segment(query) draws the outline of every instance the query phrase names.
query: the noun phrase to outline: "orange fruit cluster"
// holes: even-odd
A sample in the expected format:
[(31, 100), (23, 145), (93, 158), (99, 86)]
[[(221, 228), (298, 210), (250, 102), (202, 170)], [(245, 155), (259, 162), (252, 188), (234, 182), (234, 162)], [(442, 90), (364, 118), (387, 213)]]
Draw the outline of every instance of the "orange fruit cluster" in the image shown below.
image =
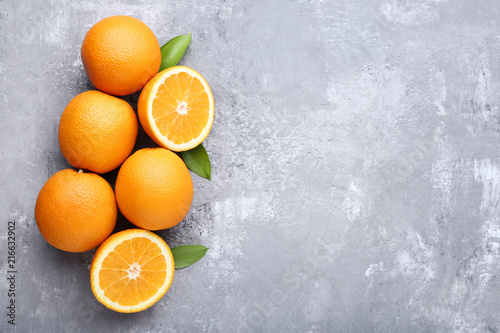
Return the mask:
[[(144, 310), (159, 300), (169, 288), (174, 275), (175, 263), (169, 247), (160, 237), (150, 231), (170, 228), (181, 222), (189, 211), (193, 197), (193, 185), (190, 173), (182, 159), (175, 153), (196, 147), (207, 137), (213, 124), (214, 112), (213, 96), (205, 79), (193, 69), (183, 66), (170, 67), (159, 73), (161, 54), (158, 40), (146, 24), (131, 16), (111, 16), (93, 25), (83, 40), (81, 54), (83, 65), (90, 81), (98, 89), (81, 93), (70, 101), (61, 115), (58, 136), (61, 152), (70, 164), (80, 170), (66, 169), (55, 173), (42, 188), (35, 204), (35, 217), (39, 230), (48, 243), (61, 250), (72, 252), (88, 251), (100, 245), (91, 264), (91, 287), (96, 298), (108, 308), (121, 312), (135, 312)], [(137, 117), (131, 105), (117, 96), (129, 95), (142, 89), (137, 108), (140, 121), (146, 132), (160, 147), (141, 149), (131, 155), (135, 145), (139, 127)], [(118, 208), (128, 220), (141, 229), (131, 229), (111, 235), (116, 225)], [(98, 174), (106, 173), (120, 167), (116, 180), (114, 193), (108, 182)]]

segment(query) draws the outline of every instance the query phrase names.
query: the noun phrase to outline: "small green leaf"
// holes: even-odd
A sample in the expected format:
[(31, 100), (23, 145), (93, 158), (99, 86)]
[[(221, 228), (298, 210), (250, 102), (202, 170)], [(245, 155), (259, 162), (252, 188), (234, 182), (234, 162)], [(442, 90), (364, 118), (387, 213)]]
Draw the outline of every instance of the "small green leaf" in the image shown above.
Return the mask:
[(171, 249), (172, 254), (174, 258), (175, 265), (175, 269), (179, 269), (187, 267), (193, 264), (203, 258), (208, 249), (207, 247), (200, 245), (181, 245)]
[(196, 174), (211, 181), (211, 166), (208, 154), (202, 144), (201, 144), (196, 147), (190, 150), (185, 151), (181, 152), (181, 156), (188, 168)]
[(185, 52), (191, 41), (191, 33), (187, 34), (181, 35), (174, 38), (169, 41), (160, 48), (161, 52), (161, 65), (159, 71), (161, 71), (169, 67), (177, 65), (182, 58)]

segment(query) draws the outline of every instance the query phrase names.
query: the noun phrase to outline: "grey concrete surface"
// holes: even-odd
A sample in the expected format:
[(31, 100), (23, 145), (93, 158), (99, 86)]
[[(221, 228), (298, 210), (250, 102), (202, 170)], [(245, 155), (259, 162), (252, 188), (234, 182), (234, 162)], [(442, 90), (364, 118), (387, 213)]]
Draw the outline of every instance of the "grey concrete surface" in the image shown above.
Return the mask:
[[(222, 0), (138, 1), (1, 0), (0, 5), (0, 140), (1, 144), (0, 259), (0, 332), (500, 332), (500, 19), (500, 7), (497, 0), (368, 0), (226, 1)], [(89, 266), (93, 253), (71, 254), (54, 249), (41, 237), (34, 219), (34, 205), (39, 190), (54, 172), (69, 167), (58, 148), (57, 127), (64, 106), (77, 94), (91, 88), (80, 59), (80, 45), (87, 30), (101, 18), (118, 14), (132, 15), (148, 23), (162, 44), (176, 35), (193, 32), (192, 44), (181, 63), (199, 70), (211, 85), (216, 103), (215, 124), (205, 144), (212, 161), (212, 182), (194, 176), (195, 198), (187, 219), (171, 230), (158, 232), (171, 246), (198, 243), (211, 247), (204, 260), (176, 273), (172, 288), (157, 305), (139, 314), (119, 314), (106, 309), (95, 300), (89, 285)], [(15, 221), (16, 244), (15, 285), (16, 326), (8, 324), (9, 301), (8, 221)], [(155, 146), (144, 132), (140, 132), (137, 148)], [(116, 230), (132, 227), (121, 216)], [(105, 175), (112, 185), (117, 171)], [(125, 98), (133, 104), (138, 99), (136, 95)]]

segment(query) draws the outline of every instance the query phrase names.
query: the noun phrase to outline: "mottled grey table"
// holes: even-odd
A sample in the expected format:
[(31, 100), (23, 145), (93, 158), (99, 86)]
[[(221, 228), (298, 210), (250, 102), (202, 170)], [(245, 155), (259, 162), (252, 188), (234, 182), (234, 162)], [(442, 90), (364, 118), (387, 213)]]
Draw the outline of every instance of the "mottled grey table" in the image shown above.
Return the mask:
[[(0, 140), (1, 144), (0, 251), (0, 332), (491, 332), (500, 332), (500, 7), (497, 0), (451, 1), (441, 0), (241, 1), (205, 0), (167, 1), (71, 1), (1, 0), (0, 5)], [(159, 233), (171, 246), (198, 243), (211, 247), (204, 260), (176, 273), (172, 288), (160, 302), (145, 312), (127, 315), (109, 311), (96, 301), (90, 289), (88, 269), (93, 253), (71, 254), (54, 249), (39, 235), (34, 218), (34, 204), (39, 190), (51, 174), (69, 166), (59, 150), (57, 138), (58, 120), (66, 104), (77, 94), (91, 88), (80, 59), (80, 45), (87, 30), (100, 19), (114, 14), (130, 14), (148, 23), (162, 44), (176, 35), (193, 32), (193, 41), (182, 63), (203, 73), (213, 90), (216, 103), (216, 122), (205, 144), (212, 161), (212, 182), (193, 176), (195, 191), (193, 206), (186, 220), (173, 229)], [(8, 221), (15, 221), (15, 274), (10, 272), (8, 257)], [(144, 132), (140, 132), (137, 148), (155, 146)], [(8, 324), (9, 300), (15, 299), (15, 326)], [(132, 227), (120, 216), (116, 230)], [(15, 297), (8, 296), (12, 273)], [(105, 176), (113, 184), (117, 171)]]

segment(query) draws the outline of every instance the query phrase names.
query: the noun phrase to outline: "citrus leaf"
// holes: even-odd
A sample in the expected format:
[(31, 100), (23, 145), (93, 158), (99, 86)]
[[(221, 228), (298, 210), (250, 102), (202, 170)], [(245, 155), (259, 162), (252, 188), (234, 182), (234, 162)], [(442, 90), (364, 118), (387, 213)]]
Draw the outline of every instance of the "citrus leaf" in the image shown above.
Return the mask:
[(169, 67), (177, 65), (182, 58), (185, 52), (191, 41), (191, 33), (182, 35), (175, 37), (169, 41), (160, 48), (161, 52), (161, 65), (159, 71), (161, 71)]
[(201, 144), (196, 147), (190, 150), (185, 151), (181, 152), (181, 156), (188, 168), (196, 174), (211, 181), (211, 166), (208, 154), (202, 144)]
[(200, 245), (181, 245), (171, 249), (172, 254), (174, 258), (175, 265), (175, 269), (179, 269), (187, 267), (193, 264), (203, 258), (208, 249), (207, 247)]

